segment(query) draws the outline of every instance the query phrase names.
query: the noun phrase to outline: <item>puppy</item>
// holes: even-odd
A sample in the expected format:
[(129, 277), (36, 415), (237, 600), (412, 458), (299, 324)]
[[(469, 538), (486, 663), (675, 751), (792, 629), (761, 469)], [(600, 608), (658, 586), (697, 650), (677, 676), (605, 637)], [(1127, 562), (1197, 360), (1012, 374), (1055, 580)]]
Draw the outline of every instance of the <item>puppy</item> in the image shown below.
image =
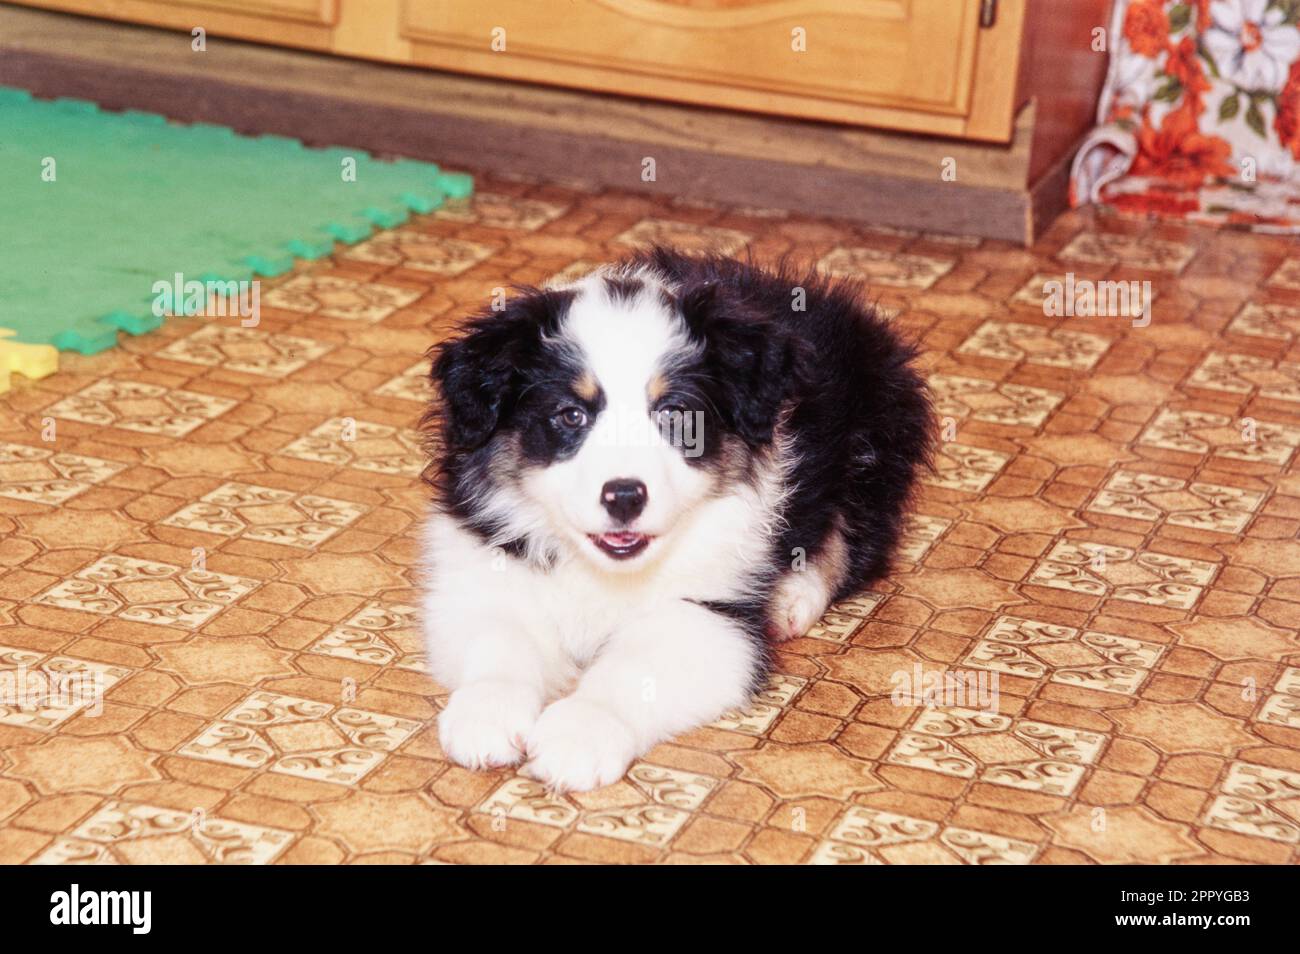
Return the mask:
[(449, 758), (472, 769), (525, 763), (523, 771), (556, 790), (587, 790), (619, 780), (634, 759), (658, 743), (744, 705), (768, 675), (770, 642), (803, 635), (831, 604), (887, 572), (917, 471), (929, 458), (932, 413), (923, 384), (909, 363), (915, 354), (865, 302), (859, 286), (715, 257), (690, 257), (661, 247), (558, 287), (526, 290), (500, 311), (486, 311), (434, 352), (433, 377), (444, 400), (425, 417), (438, 449), (425, 477), (437, 486), (438, 505), (424, 529), (425, 586), (423, 616), (432, 674), (453, 692), (440, 718), (440, 743)]

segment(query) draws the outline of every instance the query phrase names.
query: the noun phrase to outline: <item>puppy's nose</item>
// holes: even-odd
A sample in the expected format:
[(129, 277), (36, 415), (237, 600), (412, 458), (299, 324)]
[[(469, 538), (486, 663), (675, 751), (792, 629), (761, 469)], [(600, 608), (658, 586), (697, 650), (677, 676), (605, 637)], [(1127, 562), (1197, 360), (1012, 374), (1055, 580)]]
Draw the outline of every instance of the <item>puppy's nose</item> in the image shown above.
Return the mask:
[(644, 508), (647, 500), (647, 488), (642, 481), (635, 479), (620, 478), (608, 481), (602, 486), (601, 497), (602, 505), (612, 517), (623, 522), (629, 522), (639, 515)]

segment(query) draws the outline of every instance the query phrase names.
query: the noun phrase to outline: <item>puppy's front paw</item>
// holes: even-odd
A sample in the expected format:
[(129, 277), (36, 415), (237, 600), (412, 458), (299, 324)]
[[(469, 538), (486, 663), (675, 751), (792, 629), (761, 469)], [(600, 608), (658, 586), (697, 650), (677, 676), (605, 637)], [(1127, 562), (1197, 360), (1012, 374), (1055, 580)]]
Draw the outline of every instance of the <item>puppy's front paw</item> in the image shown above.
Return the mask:
[(468, 685), (454, 691), (439, 718), (439, 735), (442, 748), (449, 759), (472, 770), (516, 764), (522, 758), (524, 741), (541, 711), (541, 694), (528, 685), (501, 681), (486, 681)]
[(528, 738), (526, 746), (528, 761), (521, 771), (556, 791), (586, 791), (614, 783), (623, 776), (637, 753), (635, 738), (627, 725), (604, 707), (571, 697), (554, 702), (542, 712)]

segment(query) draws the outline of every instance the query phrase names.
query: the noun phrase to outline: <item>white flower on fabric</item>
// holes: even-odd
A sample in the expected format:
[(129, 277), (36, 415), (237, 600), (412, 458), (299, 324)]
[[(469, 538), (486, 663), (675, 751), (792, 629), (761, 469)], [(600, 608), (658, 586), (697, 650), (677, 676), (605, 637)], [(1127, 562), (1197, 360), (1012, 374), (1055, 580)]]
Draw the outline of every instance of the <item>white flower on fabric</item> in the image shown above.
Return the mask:
[(1138, 56), (1126, 56), (1119, 59), (1115, 73), (1113, 88), (1113, 101), (1115, 106), (1125, 106), (1139, 108), (1152, 99), (1156, 86), (1156, 75), (1158, 68), (1154, 60)]
[(1284, 15), (1281, 9), (1268, 9), (1269, 0), (1215, 0), (1209, 8), (1213, 23), (1202, 38), (1221, 75), (1243, 89), (1254, 91), (1277, 92), (1285, 84), (1291, 63), (1300, 57), (1300, 28), (1282, 23)]

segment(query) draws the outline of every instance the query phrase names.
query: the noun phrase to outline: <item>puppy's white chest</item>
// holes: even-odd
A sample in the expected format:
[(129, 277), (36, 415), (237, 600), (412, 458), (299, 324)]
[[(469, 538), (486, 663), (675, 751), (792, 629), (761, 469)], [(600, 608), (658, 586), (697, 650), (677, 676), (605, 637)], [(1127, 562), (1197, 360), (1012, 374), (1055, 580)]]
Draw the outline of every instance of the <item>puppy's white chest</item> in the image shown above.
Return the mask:
[(536, 621), (542, 629), (536, 634), (562, 651), (578, 665), (586, 665), (593, 659), (609, 636), (627, 620), (648, 611), (653, 601), (650, 595), (639, 588), (611, 587), (591, 578), (582, 568), (571, 565), (549, 574), (534, 574), (531, 588), (531, 600), (540, 610)]

